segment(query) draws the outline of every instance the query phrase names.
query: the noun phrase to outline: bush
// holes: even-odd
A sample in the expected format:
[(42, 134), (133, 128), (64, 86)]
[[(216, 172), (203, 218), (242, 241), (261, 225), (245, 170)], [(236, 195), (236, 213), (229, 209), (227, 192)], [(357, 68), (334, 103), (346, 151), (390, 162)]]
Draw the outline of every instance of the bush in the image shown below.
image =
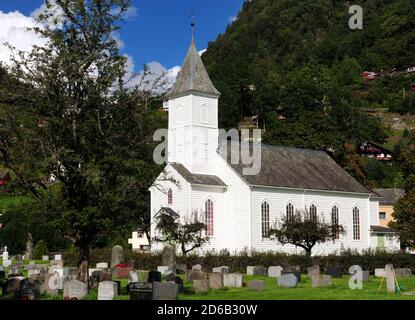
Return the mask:
[[(360, 254), (353, 251), (344, 251), (340, 254), (334, 254), (326, 256), (313, 256), (309, 258), (305, 255), (290, 255), (285, 253), (273, 252), (253, 252), (246, 251), (235, 254), (231, 254), (227, 251), (222, 251), (218, 253), (208, 253), (203, 256), (194, 253), (187, 256), (177, 256), (177, 264), (186, 264), (189, 268), (196, 264), (202, 265), (205, 270), (210, 271), (213, 267), (224, 266), (228, 266), (232, 272), (237, 272), (246, 273), (246, 266), (252, 266), (261, 265), (266, 267), (278, 265), (284, 267), (299, 265), (303, 273), (307, 273), (307, 268), (315, 264), (319, 265), (323, 269), (331, 265), (337, 265), (342, 267), (344, 273), (347, 273), (350, 266), (356, 264), (361, 266), (365, 270), (369, 270), (373, 273), (375, 268), (382, 268), (387, 264), (391, 263), (396, 268), (410, 268), (415, 273), (415, 256), (404, 253), (390, 253), (379, 251), (367, 251)], [(132, 252), (131, 249), (124, 249), (125, 262), (133, 264), (136, 269), (149, 270), (157, 270), (157, 267), (161, 265), (162, 259), (161, 253), (144, 253)], [(99, 262), (111, 262), (111, 248), (104, 249), (93, 249), (91, 252), (91, 266)], [(67, 265), (77, 266), (77, 256), (76, 252), (68, 252), (63, 255)]]
[(42, 257), (43, 256), (48, 254), (49, 252), (48, 248), (45, 241), (41, 240), (39, 241), (38, 241), (34, 248), (33, 253), (33, 258), (36, 259), (41, 259)]

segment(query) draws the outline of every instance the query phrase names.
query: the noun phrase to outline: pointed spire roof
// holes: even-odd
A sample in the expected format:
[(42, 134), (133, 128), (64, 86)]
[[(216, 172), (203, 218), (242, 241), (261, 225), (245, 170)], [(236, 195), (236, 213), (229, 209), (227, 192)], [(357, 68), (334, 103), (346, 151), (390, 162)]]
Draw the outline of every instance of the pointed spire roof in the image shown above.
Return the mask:
[(192, 42), (185, 59), (183, 64), (181, 70), (178, 75), (175, 83), (167, 94), (167, 97), (170, 98), (188, 92), (197, 92), (210, 94), (218, 96), (220, 95), (220, 92), (216, 89), (211, 81), (206, 69), (195, 45), (194, 37), (192, 37)]

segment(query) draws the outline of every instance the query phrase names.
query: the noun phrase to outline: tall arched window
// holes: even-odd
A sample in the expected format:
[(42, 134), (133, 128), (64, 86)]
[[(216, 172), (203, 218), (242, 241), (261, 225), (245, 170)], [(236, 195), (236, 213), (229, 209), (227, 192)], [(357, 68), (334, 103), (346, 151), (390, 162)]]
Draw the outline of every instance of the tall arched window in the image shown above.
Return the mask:
[(202, 123), (204, 124), (208, 124), (209, 122), (209, 108), (208, 104), (203, 104), (201, 109), (202, 113)]
[(294, 207), (290, 202), (288, 205), (287, 203), (286, 210), (286, 216), (288, 220), (292, 220), (294, 217)]
[[(337, 206), (333, 206), (332, 208), (331, 219), (333, 227), (336, 228), (339, 226), (339, 210)], [(339, 239), (339, 233), (337, 230), (335, 234), (335, 239)]]
[(310, 210), (310, 220), (314, 222), (317, 222), (317, 208), (313, 203), (310, 207), (309, 212)]
[(206, 235), (209, 236), (213, 236), (214, 232), (214, 212), (213, 201), (209, 199), (205, 202), (205, 217), (206, 231)]
[(174, 204), (173, 203), (173, 194), (172, 189), (169, 189), (167, 193), (168, 201), (168, 205)]
[(263, 202), (261, 206), (261, 218), (262, 234), (262, 238), (269, 238), (270, 222), (270, 214), (269, 205), (267, 202)]
[(353, 210), (353, 239), (356, 240), (360, 240), (360, 216), (359, 209), (356, 207), (354, 207)]

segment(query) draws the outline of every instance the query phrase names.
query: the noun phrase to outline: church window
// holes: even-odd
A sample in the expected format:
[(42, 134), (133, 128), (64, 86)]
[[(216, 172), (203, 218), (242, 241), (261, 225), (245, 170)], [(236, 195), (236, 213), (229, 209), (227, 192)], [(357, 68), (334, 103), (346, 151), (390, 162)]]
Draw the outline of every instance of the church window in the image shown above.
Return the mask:
[(313, 222), (317, 222), (317, 209), (315, 205), (314, 204), (310, 206), (310, 220)]
[(213, 201), (209, 199), (205, 202), (205, 215), (206, 235), (209, 236), (213, 236), (214, 232), (214, 212)]
[(261, 211), (262, 231), (262, 238), (269, 238), (270, 224), (270, 212), (269, 205), (267, 202), (263, 202), (261, 206)]
[(207, 104), (203, 104), (202, 107), (202, 111), (201, 109), (202, 115), (202, 123), (207, 124), (209, 123), (209, 106)]
[(331, 216), (332, 224), (336, 231), (335, 232), (335, 239), (339, 239), (339, 233), (336, 229), (339, 225), (339, 210), (337, 206), (333, 206)]
[(290, 202), (286, 207), (286, 216), (287, 220), (292, 220), (294, 217), (294, 207)]
[(354, 206), (353, 211), (353, 239), (356, 240), (360, 240), (360, 213), (358, 208)]
[(169, 189), (167, 193), (168, 199), (168, 205), (174, 204), (173, 203), (173, 194), (172, 189)]

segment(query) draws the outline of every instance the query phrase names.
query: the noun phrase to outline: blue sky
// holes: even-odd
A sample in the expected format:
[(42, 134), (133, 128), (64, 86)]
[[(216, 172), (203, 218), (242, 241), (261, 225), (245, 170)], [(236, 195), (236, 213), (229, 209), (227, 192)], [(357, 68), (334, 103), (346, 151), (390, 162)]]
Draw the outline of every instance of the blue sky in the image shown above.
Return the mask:
[[(136, 15), (127, 21), (120, 33), (124, 45), (122, 52), (133, 57), (136, 71), (140, 69), (143, 64), (153, 61), (159, 62), (165, 67), (170, 68), (181, 64), (189, 45), (191, 37), (190, 16), (193, 9), (197, 26), (196, 33), (196, 43), (199, 50), (206, 49), (208, 41), (214, 41), (219, 34), (224, 32), (231, 19), (236, 16), (243, 4), (243, 0), (133, 0), (133, 4), (136, 9)], [(1, 0), (0, 9), (4, 13), (16, 10), (29, 17), (33, 11), (41, 6), (43, 0), (17, 0), (9, 1)]]

